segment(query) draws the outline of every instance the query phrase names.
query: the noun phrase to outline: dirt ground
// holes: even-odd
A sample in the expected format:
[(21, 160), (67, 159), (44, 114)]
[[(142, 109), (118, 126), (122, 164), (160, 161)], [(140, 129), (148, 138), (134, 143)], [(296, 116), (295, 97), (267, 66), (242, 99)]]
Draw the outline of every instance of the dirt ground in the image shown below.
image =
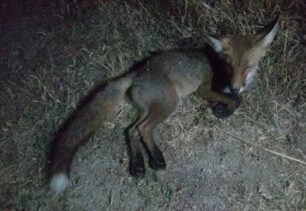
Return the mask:
[[(32, 0), (22, 4), (18, 1), (1, 2), (0, 74), (0, 210), (306, 210), (306, 35), (305, 3), (301, 0), (287, 1), (235, 1), (175, 0), (159, 1), (155, 0), (71, 1), (58, 0), (53, 2)], [(73, 162), (71, 174), (72, 185), (64, 193), (54, 194), (49, 191), (46, 173), (46, 156), (55, 133), (64, 121), (93, 87), (127, 70), (135, 61), (139, 61), (151, 51), (183, 47), (199, 47), (204, 44), (204, 34), (251, 33), (271, 21), (276, 14), (281, 14), (280, 26), (275, 39), (267, 56), (262, 60), (255, 84), (243, 97), (242, 106), (228, 119), (215, 119), (206, 103), (193, 96), (189, 97), (155, 132), (155, 139), (164, 153), (167, 164), (166, 170), (155, 172), (147, 167), (145, 178), (139, 179), (132, 178), (128, 172), (129, 154), (123, 130), (137, 117), (137, 111), (129, 105), (124, 106), (112, 121), (106, 122), (95, 134), (89, 143), (80, 149)]]

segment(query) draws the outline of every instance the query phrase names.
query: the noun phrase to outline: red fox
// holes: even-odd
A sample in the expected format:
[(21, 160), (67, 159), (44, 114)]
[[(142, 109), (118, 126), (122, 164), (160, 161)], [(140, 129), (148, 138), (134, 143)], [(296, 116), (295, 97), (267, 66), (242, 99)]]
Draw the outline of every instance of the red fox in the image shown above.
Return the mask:
[(237, 35), (225, 36), (218, 39), (207, 35), (208, 47), (201, 49), (180, 49), (161, 52), (146, 59), (141, 63), (137, 65), (129, 72), (107, 83), (102, 87), (98, 87), (66, 123), (56, 136), (51, 147), (49, 165), (50, 189), (56, 192), (61, 192), (70, 184), (69, 173), (73, 157), (79, 146), (88, 141), (90, 137), (98, 126), (110, 116), (127, 96), (140, 111), (140, 115), (135, 123), (128, 128), (128, 141), (130, 152), (130, 174), (137, 177), (145, 174), (144, 160), (140, 148), (140, 143), (144, 144), (149, 156), (149, 166), (155, 170), (164, 169), (166, 165), (164, 156), (153, 140), (153, 129), (171, 114), (184, 98), (193, 93), (197, 96), (205, 100), (223, 105), (223, 109), (217, 106), (212, 111), (218, 117), (229, 116), (238, 106), (240, 101), (239, 94), (245, 90), (252, 81), (260, 59), (265, 55), (267, 47), (273, 40), (277, 26), (277, 18), (272, 23), (253, 35)]

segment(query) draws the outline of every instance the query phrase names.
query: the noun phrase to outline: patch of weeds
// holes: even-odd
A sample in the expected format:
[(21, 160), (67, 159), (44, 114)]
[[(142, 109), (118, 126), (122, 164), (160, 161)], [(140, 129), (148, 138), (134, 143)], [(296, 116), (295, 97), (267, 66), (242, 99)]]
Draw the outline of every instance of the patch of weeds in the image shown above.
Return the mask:
[(194, 123), (197, 124), (200, 122), (206, 121), (204, 122), (206, 123), (212, 122), (214, 121), (212, 117), (212, 115), (210, 109), (207, 105), (200, 105), (197, 112), (198, 116), (197, 114), (194, 119)]
[(140, 115), (140, 111), (136, 108), (130, 109), (130, 112), (128, 114), (128, 118), (131, 122), (135, 122), (139, 116)]
[(125, 139), (124, 130), (123, 128), (117, 125), (112, 129), (110, 136), (111, 135), (112, 138), (117, 142), (121, 140)]
[(259, 86), (256, 87), (256, 92), (254, 92), (256, 99), (259, 104), (260, 107), (258, 108), (259, 112), (256, 113), (255, 120), (258, 124), (270, 125), (271, 124), (275, 126), (276, 126), (273, 115), (272, 107), (272, 103), (270, 98), (267, 94), (264, 87), (259, 83)]
[(143, 197), (144, 197), (145, 203), (146, 206), (150, 206), (152, 203), (156, 203), (159, 205), (166, 205), (167, 208), (169, 208), (173, 197), (173, 189), (169, 184), (162, 181), (153, 181), (148, 179), (144, 179), (139, 181), (137, 185), (141, 192)]

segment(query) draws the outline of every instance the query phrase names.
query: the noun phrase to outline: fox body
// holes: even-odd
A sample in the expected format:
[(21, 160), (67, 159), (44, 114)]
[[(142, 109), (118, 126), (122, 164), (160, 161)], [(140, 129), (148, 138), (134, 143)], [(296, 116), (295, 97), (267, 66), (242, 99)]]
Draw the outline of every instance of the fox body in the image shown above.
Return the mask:
[[(259, 59), (265, 54), (267, 46), (271, 43), (275, 33), (277, 20), (276, 20), (254, 36), (228, 36), (220, 38), (207, 37), (208, 42), (212, 48), (196, 49), (181, 49), (162, 52), (150, 57), (131, 71), (109, 82), (102, 87), (98, 87), (66, 123), (56, 136), (51, 149), (49, 165), (50, 183), (51, 189), (56, 192), (62, 191), (70, 184), (68, 176), (73, 157), (79, 146), (87, 141), (98, 126), (110, 116), (119, 106), (126, 95), (140, 111), (140, 115), (135, 123), (128, 128), (128, 142), (130, 150), (130, 173), (134, 176), (142, 176), (145, 172), (144, 162), (140, 147), (140, 143), (144, 144), (150, 158), (149, 163), (150, 167), (156, 170), (164, 169), (166, 166), (163, 154), (154, 142), (153, 133), (154, 128), (171, 114), (184, 98), (193, 93), (205, 100), (218, 103), (223, 106), (223, 112), (215, 112), (215, 116), (230, 115), (239, 105), (238, 94), (244, 91), (251, 81), (258, 66)], [(231, 94), (224, 93), (229, 91)]]

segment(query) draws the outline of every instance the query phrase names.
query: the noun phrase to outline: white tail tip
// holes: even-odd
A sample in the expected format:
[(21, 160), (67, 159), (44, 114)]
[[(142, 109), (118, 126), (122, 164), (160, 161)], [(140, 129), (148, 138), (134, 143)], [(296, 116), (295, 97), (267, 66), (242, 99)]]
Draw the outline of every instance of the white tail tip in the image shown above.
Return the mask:
[(70, 185), (70, 181), (67, 175), (68, 174), (62, 173), (58, 173), (54, 175), (53, 175), (50, 181), (50, 189), (54, 192), (59, 193), (65, 190), (66, 187)]

